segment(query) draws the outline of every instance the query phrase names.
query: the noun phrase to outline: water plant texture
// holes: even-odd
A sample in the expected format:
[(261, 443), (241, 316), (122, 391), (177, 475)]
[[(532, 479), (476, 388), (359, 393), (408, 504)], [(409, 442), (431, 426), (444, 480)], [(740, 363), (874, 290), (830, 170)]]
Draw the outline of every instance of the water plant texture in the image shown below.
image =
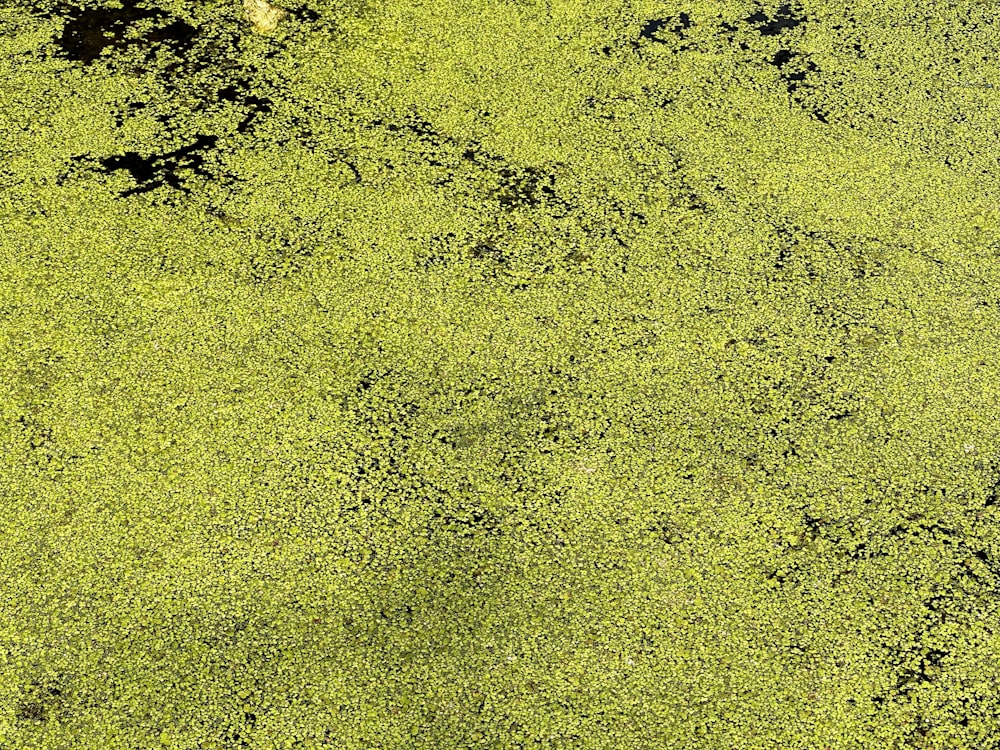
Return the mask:
[(0, 0), (0, 750), (675, 748), (683, 750), (1000, 749), (1000, 333), (1000, 81), (997, 16), (991, 3), (704, 0), (294, 0)]

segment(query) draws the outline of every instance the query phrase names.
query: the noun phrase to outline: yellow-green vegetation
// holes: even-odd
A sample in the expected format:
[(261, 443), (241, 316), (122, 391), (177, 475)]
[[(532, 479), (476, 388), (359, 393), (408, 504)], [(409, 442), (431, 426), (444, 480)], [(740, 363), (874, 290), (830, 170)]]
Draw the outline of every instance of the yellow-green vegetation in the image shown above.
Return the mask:
[(303, 0), (265, 34), (254, 32), (239, 1), (5, 0), (0, 18), (0, 750), (622, 748), (730, 749), (999, 748), (1000, 240), (996, 8), (981, 2), (675, 2)]

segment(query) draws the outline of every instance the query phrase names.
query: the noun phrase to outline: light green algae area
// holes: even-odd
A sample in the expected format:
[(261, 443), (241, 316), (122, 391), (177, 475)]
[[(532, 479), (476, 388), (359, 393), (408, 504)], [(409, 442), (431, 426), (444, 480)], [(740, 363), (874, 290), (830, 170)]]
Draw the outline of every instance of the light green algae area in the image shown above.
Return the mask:
[[(742, 2), (322, 2), (311, 5), (321, 19), (291, 18), (270, 35), (254, 34), (229, 3), (171, 3), (141, 31), (180, 18), (201, 31), (192, 52), (158, 51), (144, 70), (138, 41), (85, 64), (52, 53), (64, 22), (7, 2), (0, 10), (0, 750), (539, 748), (810, 749), (999, 748), (1000, 462), (1000, 187), (997, 176), (1000, 90), (960, 83), (1000, 83), (991, 4), (896, 1), (859, 8), (812, 0), (791, 10), (806, 22), (766, 35), (748, 17), (778, 9)], [(178, 154), (152, 165), (177, 183), (122, 196), (146, 178), (98, 164), (125, 153)], [(199, 164), (181, 151), (201, 134), (218, 138)], [(236, 69), (251, 82), (228, 100), (218, 94)], [(254, 97), (270, 102), (239, 132)], [(667, 19), (653, 40), (639, 34), (650, 19)], [(783, 68), (768, 62), (783, 49), (795, 53)], [(216, 68), (174, 63), (200, 54)]]

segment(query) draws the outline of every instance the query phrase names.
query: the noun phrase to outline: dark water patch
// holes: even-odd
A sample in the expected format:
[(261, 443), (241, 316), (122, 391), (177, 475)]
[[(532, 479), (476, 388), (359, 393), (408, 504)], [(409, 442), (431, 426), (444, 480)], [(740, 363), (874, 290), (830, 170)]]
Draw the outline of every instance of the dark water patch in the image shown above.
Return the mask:
[[(780, 49), (771, 60), (771, 64), (779, 68), (782, 80), (786, 82), (786, 89), (790, 94), (794, 94), (799, 82), (803, 81), (809, 73), (820, 73), (819, 67), (806, 56), (786, 49)], [(805, 67), (794, 64), (799, 60), (804, 60)]]
[(86, 701), (80, 701), (72, 684), (74, 679), (64, 673), (59, 673), (52, 677), (32, 679), (23, 690), (13, 707), (14, 718), (20, 724), (40, 724), (56, 721), (61, 722), (74, 720), (77, 709), (84, 708)]
[(680, 12), (677, 18), (653, 19), (645, 21), (639, 33), (639, 39), (661, 44), (665, 41), (662, 37), (661, 32), (665, 31), (683, 39), (685, 30), (691, 28), (691, 18), (686, 12)]
[[(451, 171), (461, 160), (457, 151), (464, 146), (458, 139), (440, 132), (428, 121), (415, 112), (409, 112), (399, 121), (389, 121), (379, 118), (371, 121), (368, 126), (376, 129), (380, 127), (395, 135), (405, 135), (410, 137), (401, 139), (397, 138), (396, 142), (409, 158), (418, 160), (429, 166), (447, 167)], [(447, 171), (442, 179), (437, 180), (435, 184), (444, 185), (451, 184), (454, 177)]]
[[(796, 93), (801, 83), (808, 90), (816, 89), (815, 82), (823, 72), (808, 56), (786, 49), (780, 49), (769, 62), (779, 69), (781, 78), (792, 100), (797, 104), (814, 119), (825, 124), (829, 122), (828, 113), (819, 108), (809, 105), (804, 97)], [(809, 76), (809, 82), (803, 84)]]
[(985, 493), (984, 507), (990, 507), (1000, 504), (1000, 474), (996, 462), (991, 462), (990, 469), (990, 478), (986, 486)]
[[(205, 153), (215, 146), (218, 136), (199, 134), (192, 143), (164, 153), (145, 156), (133, 151), (97, 159), (104, 174), (108, 175), (121, 170), (127, 171), (137, 185), (118, 194), (123, 198), (154, 190), (165, 185), (188, 194), (191, 190), (184, 185), (177, 173), (180, 169), (189, 169), (199, 176), (210, 178), (217, 176), (214, 172), (204, 168)], [(72, 157), (76, 161), (87, 157)]]
[(322, 14), (314, 9), (306, 6), (302, 6), (294, 9), (288, 9), (290, 16), (306, 24), (311, 24), (316, 22), (323, 18)]
[[(660, 150), (661, 157), (658, 164), (666, 168), (667, 181), (672, 189), (668, 205), (672, 208), (693, 211), (700, 213), (709, 211), (709, 207), (703, 196), (693, 185), (689, 176), (693, 171), (687, 163), (685, 158), (678, 149), (668, 146), (662, 146)], [(633, 214), (637, 217), (641, 214)]]
[(486, 238), (476, 242), (470, 247), (469, 252), (470, 257), (474, 260), (481, 263), (481, 267), (490, 270), (494, 276), (497, 272), (497, 266), (505, 266), (509, 265), (510, 260), (505, 253), (501, 242), (490, 238)]
[(137, 0), (122, 0), (122, 8), (98, 7), (81, 8), (64, 2), (56, 6), (56, 11), (67, 20), (60, 36), (54, 41), (57, 49), (55, 56), (89, 65), (102, 56), (105, 49), (120, 50), (133, 45), (147, 46), (153, 44), (160, 44), (172, 49), (177, 55), (189, 50), (197, 31), (194, 27), (181, 20), (174, 20), (165, 26), (144, 32), (136, 39), (125, 38), (129, 30), (141, 21), (150, 20), (158, 21), (169, 15), (166, 11), (153, 7), (139, 7)]
[[(806, 284), (819, 280), (835, 280), (839, 283), (861, 282), (885, 276), (887, 250), (883, 242), (876, 238), (850, 236), (840, 237), (823, 231), (811, 229), (795, 224), (774, 226), (773, 230), (776, 238), (773, 248), (774, 256), (771, 264), (775, 272), (769, 275), (770, 281), (802, 279)], [(828, 305), (816, 302), (814, 306), (815, 313), (822, 316), (833, 314), (835, 310)]]
[(808, 20), (806, 16), (793, 11), (790, 4), (785, 3), (779, 6), (775, 12), (770, 16), (762, 11), (758, 11), (744, 19), (747, 23), (756, 26), (761, 36), (774, 36), (780, 34), (787, 29), (794, 29)]
[(501, 518), (489, 509), (466, 502), (460, 501), (449, 509), (442, 507), (436, 508), (432, 513), (428, 522), (428, 526), (438, 532), (443, 532), (456, 537), (468, 539), (487, 536), (502, 536)]
[[(649, 19), (641, 24), (637, 39), (620, 41), (618, 47), (631, 48), (641, 57), (645, 57), (643, 50), (650, 45), (660, 46), (677, 55), (694, 48), (709, 52), (727, 52), (741, 58), (741, 63), (753, 66), (761, 51), (751, 38), (739, 35), (742, 30), (754, 30), (764, 37), (782, 37), (788, 40), (778, 53), (769, 52), (767, 62), (781, 69), (783, 82), (794, 102), (812, 119), (825, 124), (829, 123), (832, 115), (828, 106), (815, 103), (818, 84), (822, 79), (822, 71), (807, 54), (797, 53), (788, 48), (795, 36), (785, 33), (809, 22), (807, 15), (786, 2), (773, 11), (767, 13), (762, 9), (743, 19), (731, 23), (719, 20), (707, 22), (704, 33), (695, 37), (687, 31), (694, 26), (689, 15), (682, 12), (678, 18)], [(674, 97), (664, 97), (661, 106), (670, 106)], [(609, 57), (614, 48), (606, 45), (602, 50)], [(653, 57), (650, 64), (659, 65), (658, 58)], [(684, 40), (685, 44), (677, 44), (677, 40)]]
[(443, 135), (436, 130), (431, 123), (415, 113), (409, 113), (402, 122), (387, 122), (381, 119), (376, 119), (371, 122), (372, 127), (382, 126), (391, 132), (407, 132), (415, 136), (419, 139), (423, 139), (440, 146), (445, 143), (454, 144), (458, 142), (449, 136)]
[[(934, 650), (925, 651), (921, 648), (906, 650), (893, 648), (890, 652), (890, 659), (896, 662), (903, 661), (907, 663), (916, 662), (915, 666), (902, 668), (896, 674), (896, 681), (892, 689), (897, 696), (907, 696), (921, 684), (934, 683), (938, 678), (938, 666), (941, 660), (949, 652)], [(930, 672), (933, 667), (934, 673)]]
[(484, 281), (494, 280), (509, 271), (511, 259), (505, 253), (503, 240), (490, 236), (483, 235), (468, 237), (460, 237), (451, 231), (443, 235), (431, 235), (426, 246), (418, 249), (415, 258), (416, 267), (422, 270), (447, 269), (464, 258), (471, 262), (473, 271)]
[(500, 184), (495, 194), (495, 198), (502, 207), (539, 206), (543, 198), (558, 199), (554, 190), (554, 177), (538, 168), (529, 166), (521, 168), (504, 168), (499, 171)]
[[(275, 111), (273, 98), (267, 93), (282, 82), (271, 81), (259, 62), (244, 62), (243, 50), (251, 35), (239, 19), (239, 7), (206, 6), (203, 20), (189, 21), (177, 18), (164, 9), (135, 0), (125, 0), (122, 8), (103, 6), (76, 7), (64, 1), (47, 8), (44, 0), (34, 0), (34, 15), (65, 19), (61, 35), (50, 44), (53, 57), (75, 61), (101, 75), (154, 75), (163, 90), (156, 101), (132, 100), (111, 114), (116, 127), (126, 127), (133, 117), (156, 111), (151, 117), (174, 132), (191, 130), (189, 123), (194, 114), (226, 108), (244, 110), (233, 133), (239, 140), (254, 136), (256, 126)], [(88, 168), (107, 174), (125, 170), (137, 184), (119, 195), (122, 199), (160, 189), (168, 202), (178, 200), (169, 193), (187, 196), (192, 192), (179, 175), (184, 169), (199, 177), (231, 185), (239, 176), (221, 173), (207, 157), (219, 148), (221, 135), (201, 128), (193, 142), (159, 153), (144, 154), (137, 150), (94, 158), (86, 154), (70, 158), (68, 171), (56, 178), (60, 185), (73, 173)], [(289, 28), (289, 39), (267, 37), (264, 57), (274, 57), (298, 37), (317, 31), (323, 24), (319, 11), (306, 6), (289, 8), (296, 21)], [(328, 155), (330, 163), (342, 166), (346, 183), (361, 181), (357, 166), (343, 153)], [(362, 11), (348, 3), (332, 9), (335, 13), (357, 14)], [(294, 131), (298, 123), (292, 122), (289, 129)]]
[(56, 438), (53, 428), (30, 415), (21, 415), (17, 418), (16, 423), (28, 449), (28, 463), (37, 475), (51, 479), (57, 478), (77, 461), (82, 460), (85, 456), (71, 453), (62, 446)]
[(569, 210), (571, 206), (557, 195), (555, 188), (555, 175), (538, 165), (513, 165), (506, 158), (487, 152), (476, 139), (464, 141), (440, 132), (428, 121), (415, 113), (411, 113), (399, 121), (376, 119), (370, 122), (370, 127), (381, 127), (394, 134), (406, 134), (412, 137), (399, 145), (408, 155), (421, 161), (425, 165), (441, 168), (444, 172), (441, 177), (432, 180), (433, 185), (441, 187), (454, 184), (457, 172), (464, 163), (472, 167), (471, 173), (483, 184), (478, 188), (482, 198), (496, 203), (501, 209), (538, 208), (543, 205)]
[(665, 511), (657, 509), (652, 512), (652, 517), (648, 526), (644, 526), (645, 530), (649, 532), (657, 539), (669, 545), (675, 545), (684, 543), (686, 539), (684, 531), (678, 523)]
[(447, 267), (457, 254), (453, 249), (458, 236), (453, 232), (449, 232), (442, 235), (432, 235), (428, 241), (428, 247), (417, 249), (415, 260), (416, 267), (422, 270), (430, 270)]
[(248, 94), (238, 97), (236, 85), (232, 84), (218, 91), (218, 96), (221, 100), (236, 102), (241, 98), (241, 105), (248, 108), (248, 112), (237, 126), (236, 131), (240, 134), (246, 134), (259, 114), (268, 114), (272, 112), (272, 100), (266, 97), (259, 97), (252, 94)]
[(471, 140), (462, 153), (462, 158), (482, 169), (492, 186), (487, 188), (485, 197), (497, 202), (502, 209), (519, 208), (538, 208), (544, 204), (549, 207), (569, 210), (573, 207), (558, 195), (555, 189), (556, 178), (554, 174), (541, 166), (533, 165), (516, 166), (511, 164), (505, 159), (483, 150), (478, 142)]

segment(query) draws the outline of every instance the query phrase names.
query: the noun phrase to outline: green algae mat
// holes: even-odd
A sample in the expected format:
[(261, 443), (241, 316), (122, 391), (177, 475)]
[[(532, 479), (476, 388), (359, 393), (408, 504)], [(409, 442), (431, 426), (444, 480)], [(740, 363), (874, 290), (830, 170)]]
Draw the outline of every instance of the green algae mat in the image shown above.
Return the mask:
[(633, 748), (734, 749), (1000, 748), (1000, 364), (1000, 79), (996, 9), (990, 2), (675, 2), (306, 0), (300, 5), (208, 0), (2, 0), (0, 21), (0, 750)]

